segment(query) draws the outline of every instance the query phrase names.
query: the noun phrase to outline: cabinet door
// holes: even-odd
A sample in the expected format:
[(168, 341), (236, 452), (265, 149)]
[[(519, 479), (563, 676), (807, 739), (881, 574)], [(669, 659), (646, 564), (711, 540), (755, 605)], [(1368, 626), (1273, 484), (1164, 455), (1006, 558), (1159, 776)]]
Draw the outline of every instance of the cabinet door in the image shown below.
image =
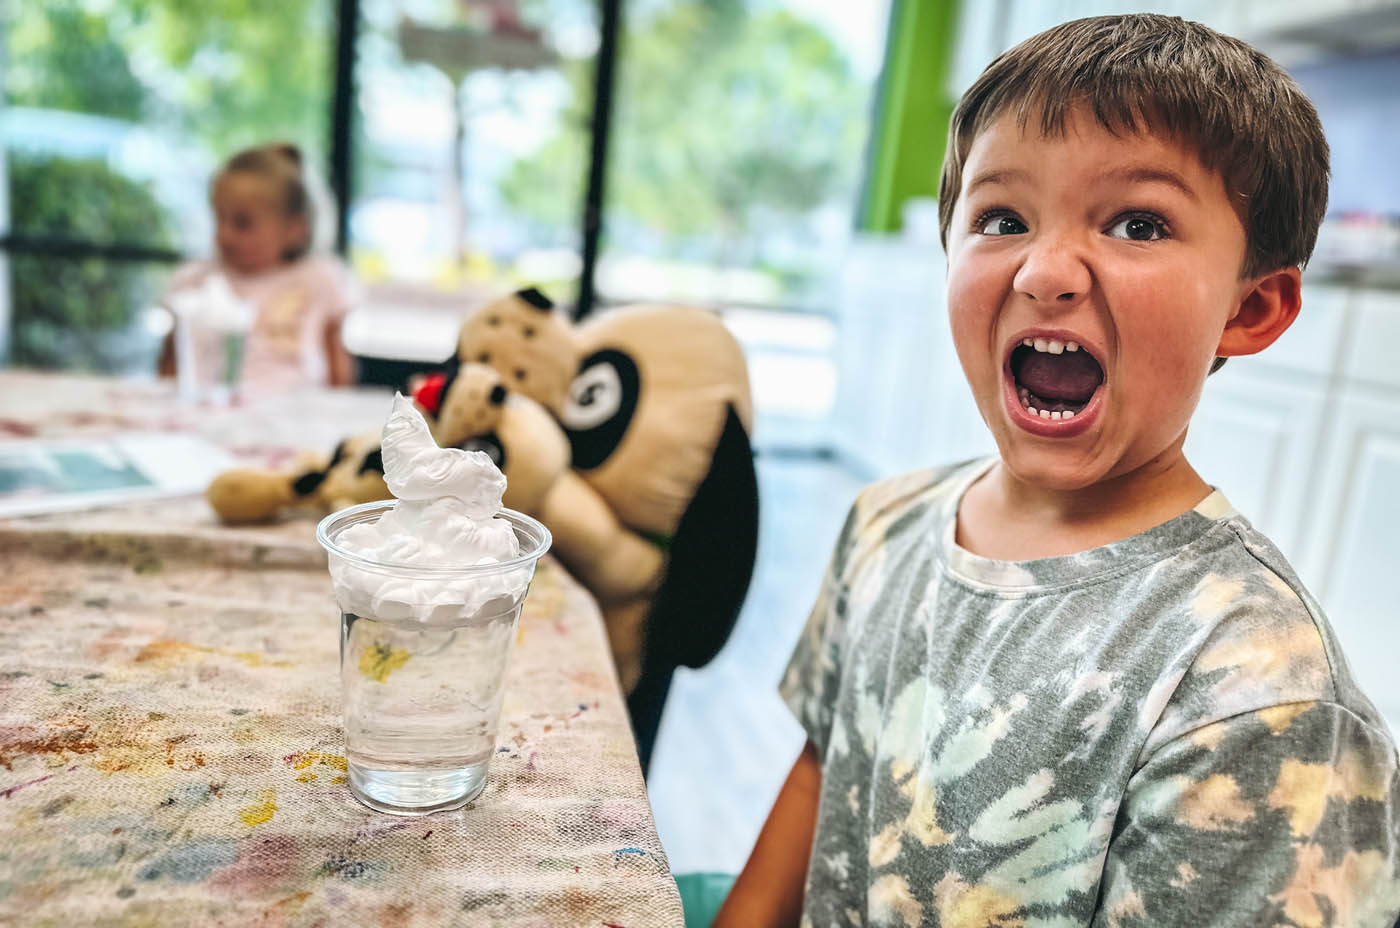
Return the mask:
[[(1387, 389), (1393, 403), (1400, 386), (1400, 293), (1371, 290), (1357, 291), (1353, 324), (1355, 335), (1349, 340), (1339, 369), (1348, 384), (1363, 388), (1380, 387)], [(1400, 414), (1400, 402), (1392, 408)]]
[(1235, 361), (1210, 378), (1187, 436), (1185, 453), (1204, 480), (1221, 489), (1233, 505), (1284, 552), (1306, 583), (1312, 584), (1316, 569), (1307, 560), (1303, 520), (1326, 408), (1326, 378), (1320, 375), (1250, 367)]
[(1389, 720), (1393, 730), (1400, 730), (1400, 624), (1395, 604), (1400, 562), (1400, 406), (1387, 391), (1353, 386), (1336, 405), (1333, 435), (1307, 529), (1318, 580), (1313, 589), (1332, 623), (1361, 685)]

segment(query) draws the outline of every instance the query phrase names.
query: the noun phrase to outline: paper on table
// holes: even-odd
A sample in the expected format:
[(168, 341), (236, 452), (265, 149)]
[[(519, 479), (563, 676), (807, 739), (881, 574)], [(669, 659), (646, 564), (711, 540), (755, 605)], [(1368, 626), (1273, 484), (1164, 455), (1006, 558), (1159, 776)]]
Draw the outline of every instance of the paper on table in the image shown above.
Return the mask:
[(236, 465), (232, 455), (218, 446), (193, 434), (133, 433), (98, 439), (37, 439), (0, 442), (0, 517), (91, 508), (153, 498), (201, 492), (215, 475)]

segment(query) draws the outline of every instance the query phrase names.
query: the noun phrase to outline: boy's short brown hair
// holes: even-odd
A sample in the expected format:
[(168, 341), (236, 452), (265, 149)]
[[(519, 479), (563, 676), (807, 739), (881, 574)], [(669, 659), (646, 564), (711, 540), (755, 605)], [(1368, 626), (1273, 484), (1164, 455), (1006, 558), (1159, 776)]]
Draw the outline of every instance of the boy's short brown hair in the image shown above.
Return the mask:
[(1038, 114), (1042, 133), (1063, 133), (1068, 111), (1082, 104), (1109, 132), (1159, 131), (1193, 146), (1207, 167), (1220, 173), (1243, 218), (1247, 241), (1243, 277), (1307, 263), (1328, 201), (1329, 150), (1317, 112), (1295, 83), (1272, 59), (1243, 42), (1182, 18), (1151, 14), (1088, 17), (1065, 23), (1030, 38), (997, 57), (964, 94), (952, 116), (939, 196), (941, 234), (945, 247), (968, 153), (977, 135), (1003, 114), (1013, 113), (1023, 128)]

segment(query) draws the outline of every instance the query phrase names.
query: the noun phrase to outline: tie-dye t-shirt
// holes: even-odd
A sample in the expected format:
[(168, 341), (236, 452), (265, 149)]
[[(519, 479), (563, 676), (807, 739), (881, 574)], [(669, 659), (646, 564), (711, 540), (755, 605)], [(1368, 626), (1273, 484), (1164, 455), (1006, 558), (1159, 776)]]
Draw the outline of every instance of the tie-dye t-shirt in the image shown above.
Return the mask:
[(989, 464), (981, 462), (877, 483), (859, 497), (847, 521), (814, 611), (783, 680), (782, 691), (822, 758), (820, 806), (804, 899), (804, 925), (1073, 926), (1310, 925), (1391, 927), (1400, 909), (1400, 785), (1395, 744), (1372, 703), (1357, 689), (1326, 619), (1279, 552), (1216, 492), (1193, 510), (1139, 535), (1075, 555), (1012, 563), (977, 557), (953, 544), (955, 513), (963, 491)]

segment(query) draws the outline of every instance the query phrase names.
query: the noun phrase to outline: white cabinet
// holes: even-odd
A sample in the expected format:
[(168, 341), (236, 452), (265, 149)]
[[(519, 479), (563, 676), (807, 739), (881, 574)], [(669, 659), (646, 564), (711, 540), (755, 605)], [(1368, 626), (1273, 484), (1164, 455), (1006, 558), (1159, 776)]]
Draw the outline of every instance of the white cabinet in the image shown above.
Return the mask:
[(1356, 333), (1343, 348), (1345, 352), (1340, 368), (1347, 380), (1361, 387), (1369, 385), (1400, 391), (1400, 292), (1359, 291), (1352, 322)]
[(1395, 591), (1400, 577), (1400, 293), (1357, 289), (1348, 304), (1338, 351), (1339, 357), (1318, 446), (1318, 460), (1304, 524), (1300, 528), (1305, 545), (1306, 580), (1326, 609), (1361, 685), (1388, 718), (1393, 730), (1400, 731), (1400, 631)]
[(1275, 542), (1310, 586), (1319, 574), (1312, 560), (1310, 513), (1313, 497), (1309, 489), (1318, 479), (1330, 433), (1330, 404), (1341, 383), (1347, 345), (1345, 337), (1357, 298), (1354, 291), (1333, 286), (1306, 284), (1303, 291), (1303, 309), (1295, 323), (1276, 343), (1258, 355), (1233, 359), (1220, 371), (1208, 379), (1185, 445), (1188, 458), (1205, 479), (1220, 488), (1236, 507)]
[(1239, 511), (1277, 544), (1306, 580), (1310, 572), (1301, 560), (1308, 483), (1326, 410), (1326, 380), (1305, 375), (1290, 377), (1275, 372), (1231, 369), (1243, 362), (1237, 359), (1210, 379), (1187, 436), (1185, 453), (1195, 468), (1207, 481), (1221, 489)]
[(1347, 390), (1330, 412), (1335, 418), (1307, 529), (1311, 542), (1309, 562), (1316, 578), (1310, 584), (1329, 615), (1360, 684), (1389, 719), (1393, 730), (1400, 731), (1400, 682), (1395, 671), (1400, 664), (1400, 623), (1397, 619), (1396, 593), (1400, 578), (1400, 402), (1395, 393), (1359, 385)]

